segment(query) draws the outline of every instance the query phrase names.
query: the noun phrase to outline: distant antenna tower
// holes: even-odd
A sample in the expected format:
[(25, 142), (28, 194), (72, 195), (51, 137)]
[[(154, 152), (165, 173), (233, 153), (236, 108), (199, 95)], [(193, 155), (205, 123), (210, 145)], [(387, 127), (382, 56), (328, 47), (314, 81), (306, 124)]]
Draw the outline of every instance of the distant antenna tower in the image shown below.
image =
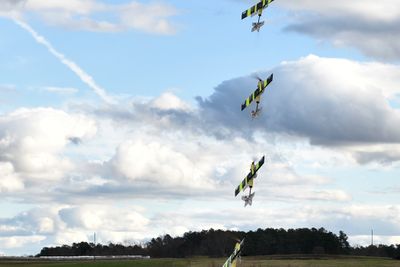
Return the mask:
[(93, 255), (93, 259), (95, 262), (95, 257), (96, 243), (96, 233), (95, 231), (93, 236), (94, 242)]
[(375, 245), (374, 244), (374, 239), (373, 241), (374, 236), (374, 232), (372, 228), (371, 231), (371, 246)]

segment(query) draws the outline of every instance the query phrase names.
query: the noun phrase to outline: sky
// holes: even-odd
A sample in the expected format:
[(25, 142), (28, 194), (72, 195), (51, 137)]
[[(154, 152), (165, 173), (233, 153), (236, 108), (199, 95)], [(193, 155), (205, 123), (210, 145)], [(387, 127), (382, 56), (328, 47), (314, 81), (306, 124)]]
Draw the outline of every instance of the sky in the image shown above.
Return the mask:
[[(400, 243), (400, 168), (400, 11), (397, 0), (363, 1), (275, 0), (264, 12), (265, 25), (259, 33), (251, 31), (251, 24), (257, 17), (241, 20), (241, 13), (256, 2), (244, 0), (167, 0), (147, 1), (117, 0), (0, 0), (0, 215), (0, 255), (35, 255), (44, 247), (93, 240), (93, 232), (101, 243), (139, 244), (163, 234), (178, 236), (186, 232), (212, 228), (248, 231), (267, 228), (323, 227), (335, 233), (345, 231), (352, 245), (369, 245), (371, 228), (375, 234), (375, 243), (389, 244)], [(253, 206), (244, 208), (239, 196), (234, 198), (234, 190), (249, 171), (250, 163), (264, 155), (266, 162), (255, 181)], [(275, 78), (261, 98), (262, 114), (256, 120), (250, 117), (252, 107), (240, 112), (240, 105), (257, 86), (257, 77), (267, 78), (272, 72)]]

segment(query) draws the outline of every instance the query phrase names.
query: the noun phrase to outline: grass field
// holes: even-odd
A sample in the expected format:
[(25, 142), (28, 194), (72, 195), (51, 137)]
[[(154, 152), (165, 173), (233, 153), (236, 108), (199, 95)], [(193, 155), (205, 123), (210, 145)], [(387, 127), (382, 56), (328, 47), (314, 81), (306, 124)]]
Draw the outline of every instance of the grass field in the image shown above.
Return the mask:
[[(121, 260), (115, 261), (111, 260), (95, 261), (56, 262), (52, 261), (0, 261), (0, 267), (43, 267), (98, 267), (180, 267), (217, 267), (222, 266), (224, 259), (194, 258), (196, 259), (159, 259), (137, 260)], [(241, 267), (337, 267), (400, 267), (400, 261), (385, 259), (361, 257), (359, 258), (317, 259), (269, 259), (261, 257), (249, 257), (242, 259)]]

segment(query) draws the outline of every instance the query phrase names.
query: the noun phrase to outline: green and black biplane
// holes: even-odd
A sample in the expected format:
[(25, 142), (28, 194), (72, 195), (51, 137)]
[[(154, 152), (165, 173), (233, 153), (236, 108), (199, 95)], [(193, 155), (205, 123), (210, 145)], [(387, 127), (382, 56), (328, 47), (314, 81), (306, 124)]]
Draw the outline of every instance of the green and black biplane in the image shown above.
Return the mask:
[(261, 96), (264, 92), (266, 88), (273, 80), (273, 74), (271, 74), (267, 79), (263, 81), (262, 79), (258, 78), (257, 79), (259, 80), (257, 88), (245, 101), (241, 106), (242, 111), (247, 107), (255, 100), (256, 102), (256, 108), (255, 110), (251, 112), (253, 118), (257, 117), (261, 111), (261, 108), (259, 108), (259, 104), (261, 99)]
[(258, 14), (258, 22), (255, 22), (253, 23), (252, 32), (256, 31), (259, 32), (261, 28), (264, 24), (264, 21), (259, 22), (262, 15), (263, 10), (268, 7), (269, 4), (275, 0), (261, 0), (260, 2), (248, 9), (243, 12), (242, 13), (242, 19), (247, 18), (245, 17), (253, 16), (256, 14)]
[(233, 252), (227, 260), (222, 267), (235, 267), (237, 266), (237, 262), (240, 256), (240, 254), (244, 244), (244, 238), (241, 242), (237, 242), (235, 246), (235, 248)]
[(235, 190), (235, 197), (242, 191), (246, 190), (247, 186), (248, 187), (250, 188), (248, 196), (242, 196), (242, 199), (245, 203), (245, 207), (248, 205), (252, 206), (252, 200), (255, 194), (255, 192), (251, 193), (252, 188), (254, 179), (257, 177), (257, 172), (263, 165), (265, 161), (265, 156), (263, 156), (260, 161), (256, 164), (254, 164), (254, 160), (251, 165), (250, 171), (248, 174)]

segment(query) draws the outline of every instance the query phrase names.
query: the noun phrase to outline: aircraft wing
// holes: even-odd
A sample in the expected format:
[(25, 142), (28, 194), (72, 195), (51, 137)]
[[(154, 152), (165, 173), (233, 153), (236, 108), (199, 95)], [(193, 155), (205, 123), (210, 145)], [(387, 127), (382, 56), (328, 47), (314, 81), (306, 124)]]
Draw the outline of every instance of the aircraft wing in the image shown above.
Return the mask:
[(243, 19), (250, 16), (254, 16), (258, 11), (263, 9), (267, 7), (273, 0), (261, 0), (260, 2), (248, 9), (243, 12), (242, 13), (242, 19)]
[(257, 88), (245, 101), (241, 106), (241, 110), (243, 110), (251, 104), (255, 98), (264, 92), (266, 87), (273, 81), (273, 74), (271, 74), (267, 79), (263, 81), (263, 85), (262, 88)]
[(244, 238), (238, 245), (237, 243), (233, 252), (227, 260), (222, 267), (235, 267), (236, 265), (237, 260), (243, 247), (244, 242)]
[(236, 189), (235, 192), (235, 197), (242, 191), (247, 188), (249, 182), (254, 176), (264, 163), (265, 161), (265, 156), (263, 156), (260, 161), (256, 164), (255, 171), (254, 173), (249, 172), (249, 173), (239, 185)]
[(226, 261), (222, 267), (229, 267), (236, 266), (236, 262), (235, 261), (237, 260), (232, 259), (232, 254)]

